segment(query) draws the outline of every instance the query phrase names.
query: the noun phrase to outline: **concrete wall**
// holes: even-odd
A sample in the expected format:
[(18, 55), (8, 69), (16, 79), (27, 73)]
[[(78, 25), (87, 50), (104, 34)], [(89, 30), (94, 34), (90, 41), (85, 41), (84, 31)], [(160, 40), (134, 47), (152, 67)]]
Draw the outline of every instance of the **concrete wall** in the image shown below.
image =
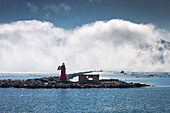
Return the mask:
[(99, 82), (99, 74), (95, 74), (97, 75), (80, 75), (79, 78), (79, 82)]

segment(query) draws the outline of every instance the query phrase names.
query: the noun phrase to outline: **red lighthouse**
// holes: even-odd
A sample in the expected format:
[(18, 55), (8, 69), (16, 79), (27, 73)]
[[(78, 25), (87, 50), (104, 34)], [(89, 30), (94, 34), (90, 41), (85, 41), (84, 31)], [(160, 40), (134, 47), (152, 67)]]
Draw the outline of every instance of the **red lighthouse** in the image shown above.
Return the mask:
[(66, 70), (64, 62), (61, 67), (60, 65), (58, 68), (58, 70), (61, 70), (61, 74), (60, 79), (62, 81), (66, 81), (67, 80), (66, 75)]

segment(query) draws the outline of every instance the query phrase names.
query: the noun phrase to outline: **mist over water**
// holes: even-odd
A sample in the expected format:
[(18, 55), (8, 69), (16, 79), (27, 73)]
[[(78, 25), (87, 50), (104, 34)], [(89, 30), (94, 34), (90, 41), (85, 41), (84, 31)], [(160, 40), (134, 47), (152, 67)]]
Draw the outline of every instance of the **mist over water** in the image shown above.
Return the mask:
[(7, 24), (0, 24), (0, 71), (56, 71), (56, 67), (63, 62), (67, 63), (66, 64), (67, 72), (72, 72), (76, 71), (100, 69), (107, 70), (117, 70), (140, 71), (170, 71), (170, 43), (166, 42), (169, 40), (170, 33), (162, 29), (157, 28), (151, 24), (138, 24), (131, 22), (123, 20), (114, 19), (107, 21), (98, 21), (78, 27), (72, 30), (67, 30), (62, 28), (56, 27), (50, 22), (44, 22), (36, 20), (23, 21), (19, 21)]

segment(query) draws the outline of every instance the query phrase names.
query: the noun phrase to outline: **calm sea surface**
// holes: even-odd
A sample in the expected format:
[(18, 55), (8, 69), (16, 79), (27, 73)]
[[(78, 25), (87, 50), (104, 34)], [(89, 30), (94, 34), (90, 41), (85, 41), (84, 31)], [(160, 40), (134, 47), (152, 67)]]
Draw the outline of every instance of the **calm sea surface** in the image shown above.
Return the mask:
[[(12, 113), (29, 112), (48, 113), (46, 112), (55, 113), (80, 113), (80, 112), (84, 113), (89, 112), (87, 113), (92, 113), (96, 112), (101, 113), (170, 113), (170, 78), (166, 78), (154, 77), (150, 78), (142, 77), (144, 78), (138, 77), (133, 77), (129, 75), (116, 74), (112, 73), (102, 73), (100, 78), (117, 78), (129, 82), (137, 82), (149, 84), (156, 87), (133, 88), (123, 89), (116, 88), (110, 89), (27, 89), (5, 88), (0, 88), (0, 113)], [(24, 75), (26, 74), (19, 74), (21, 75), (10, 73), (12, 74), (1, 74), (0, 79), (9, 79), (7, 78), (16, 79), (23, 79), (39, 77), (50, 76), (50, 74), (31, 74)], [(55, 76), (56, 74), (51, 75)]]

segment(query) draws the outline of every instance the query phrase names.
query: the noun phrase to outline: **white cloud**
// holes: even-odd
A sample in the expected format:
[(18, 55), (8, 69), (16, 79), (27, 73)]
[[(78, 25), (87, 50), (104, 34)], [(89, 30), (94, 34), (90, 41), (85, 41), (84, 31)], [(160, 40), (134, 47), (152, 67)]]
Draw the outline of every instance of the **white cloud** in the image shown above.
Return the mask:
[[(67, 30), (60, 28), (55, 27), (52, 23), (47, 22), (43, 22), (35, 20), (27, 21), (21, 21), (15, 22), (8, 24), (1, 24), (0, 27), (1, 31), (0, 32), (0, 71), (55, 71), (55, 68), (63, 62), (65, 62), (67, 67), (67, 71), (79, 71), (97, 69), (121, 70), (144, 71), (170, 71), (168, 67), (170, 67), (170, 57), (169, 59), (170, 51), (162, 43), (158, 43), (159, 39), (166, 39), (166, 33), (162, 34), (161, 30), (156, 28), (151, 24), (138, 24), (127, 21), (116, 19), (108, 21), (97, 21), (93, 23), (87, 24), (72, 30)], [(161, 47), (163, 49), (160, 51)]]
[(45, 15), (45, 19), (48, 19), (50, 16), (50, 12), (49, 12)]
[(57, 5), (54, 4), (50, 5), (45, 5), (44, 8), (46, 10), (55, 12), (58, 11), (62, 11), (63, 10), (67, 12), (67, 11), (71, 10), (71, 6), (70, 6), (66, 4), (61, 3)]
[(27, 7), (29, 8), (31, 12), (37, 12), (37, 6), (34, 5), (30, 3), (26, 3)]
[(101, 0), (89, 0), (89, 2), (101, 2)]

